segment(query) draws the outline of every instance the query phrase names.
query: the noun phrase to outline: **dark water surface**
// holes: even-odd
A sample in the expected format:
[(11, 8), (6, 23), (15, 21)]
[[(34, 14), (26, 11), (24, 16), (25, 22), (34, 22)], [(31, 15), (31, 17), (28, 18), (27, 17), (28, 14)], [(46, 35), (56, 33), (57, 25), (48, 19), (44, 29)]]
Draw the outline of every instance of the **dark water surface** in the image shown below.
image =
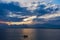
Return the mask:
[(27, 28), (23, 29), (17, 29), (11, 28), (9, 29), (0, 29), (0, 40), (60, 40), (60, 29), (30, 29), (32, 28), (28, 29)]

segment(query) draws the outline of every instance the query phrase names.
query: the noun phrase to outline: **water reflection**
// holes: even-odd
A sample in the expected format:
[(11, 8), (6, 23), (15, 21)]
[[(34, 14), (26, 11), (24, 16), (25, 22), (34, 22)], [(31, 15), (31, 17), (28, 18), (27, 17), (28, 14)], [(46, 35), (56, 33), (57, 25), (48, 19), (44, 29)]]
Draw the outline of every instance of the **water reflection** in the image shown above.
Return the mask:
[(29, 37), (26, 38), (21, 39), (23, 40), (35, 40), (35, 29), (22, 29), (22, 33), (23, 35), (27, 35)]
[(0, 40), (60, 40), (60, 29), (16, 29), (10, 28), (12, 29), (0, 29)]
[[(35, 29), (3, 29), (4, 31), (5, 36), (4, 34), (3, 36), (7, 37), (4, 39), (3, 40), (7, 39), (5, 40), (35, 40)], [(24, 39), (24, 35), (27, 35), (26, 39), (25, 37)], [(0, 30), (0, 32), (1, 32), (1, 31)], [(2, 30), (2, 32), (3, 32), (3, 31)]]

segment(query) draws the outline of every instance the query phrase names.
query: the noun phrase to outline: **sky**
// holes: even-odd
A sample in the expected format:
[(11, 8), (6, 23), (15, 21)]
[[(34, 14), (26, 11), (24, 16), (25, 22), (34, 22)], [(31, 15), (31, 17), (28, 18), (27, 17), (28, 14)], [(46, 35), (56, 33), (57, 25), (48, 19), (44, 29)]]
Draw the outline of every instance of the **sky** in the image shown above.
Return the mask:
[(54, 3), (59, 4), (60, 4), (60, 0), (53, 0)]
[(9, 2), (13, 1), (17, 2), (15, 1), (24, 2), (29, 2), (40, 1), (52, 1), (56, 3), (60, 3), (60, 0), (0, 0), (2, 1)]
[[(40, 1), (41, 2), (42, 1), (48, 2), (48, 3), (51, 2), (55, 4), (60, 4), (60, 0), (1, 0), (2, 2), (5, 2), (8, 3), (14, 1), (14, 2), (19, 2), (22, 6), (30, 6), (30, 4), (31, 2), (39, 2)], [(49, 2), (48, 2), (49, 1)], [(29, 5), (28, 5), (29, 4)]]
[[(59, 20), (60, 20), (60, 2), (59, 2), (60, 0), (0, 0), (0, 19), (1, 21), (0, 21), (0, 24), (7, 24), (7, 25), (21, 25), (22, 24), (22, 25), (25, 24), (25, 25), (32, 25), (32, 24), (35, 25), (35, 24), (40, 24), (40, 25), (49, 24), (49, 25), (59, 25), (60, 22)], [(50, 1), (48, 2), (48, 1)], [(54, 21), (52, 22), (52, 21)], [(57, 22), (55, 23), (55, 22)], [(40, 2), (39, 2), (40, 1)], [(5, 6), (5, 7), (4, 7)], [(57, 24), (56, 24), (57, 23)]]

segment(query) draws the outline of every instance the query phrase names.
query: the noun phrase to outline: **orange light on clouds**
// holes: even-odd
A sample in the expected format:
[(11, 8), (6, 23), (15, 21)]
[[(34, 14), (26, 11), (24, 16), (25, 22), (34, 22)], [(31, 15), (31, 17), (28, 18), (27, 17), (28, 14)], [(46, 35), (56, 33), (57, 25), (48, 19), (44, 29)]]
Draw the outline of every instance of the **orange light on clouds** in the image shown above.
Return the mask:
[(36, 18), (36, 16), (31, 16), (29, 17), (22, 20), (24, 21), (18, 22), (10, 22), (0, 21), (0, 24), (4, 24), (11, 25), (20, 25), (24, 24), (29, 25), (35, 24), (36, 23), (32, 20)]
[(33, 22), (32, 21), (28, 21), (18, 22), (6, 22), (2, 21), (1, 23), (0, 21), (0, 24), (4, 24), (11, 25), (20, 25), (25, 24), (30, 25), (28, 24), (33, 24)]

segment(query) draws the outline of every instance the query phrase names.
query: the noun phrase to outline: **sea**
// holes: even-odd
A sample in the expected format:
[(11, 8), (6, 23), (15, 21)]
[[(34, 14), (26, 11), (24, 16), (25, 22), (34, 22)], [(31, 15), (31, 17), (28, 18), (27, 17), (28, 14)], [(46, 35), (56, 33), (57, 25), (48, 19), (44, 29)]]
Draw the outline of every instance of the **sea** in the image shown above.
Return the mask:
[(6, 29), (0, 29), (0, 40), (60, 40), (60, 29), (40, 29), (34, 28), (36, 29), (30, 28), (8, 28)]

